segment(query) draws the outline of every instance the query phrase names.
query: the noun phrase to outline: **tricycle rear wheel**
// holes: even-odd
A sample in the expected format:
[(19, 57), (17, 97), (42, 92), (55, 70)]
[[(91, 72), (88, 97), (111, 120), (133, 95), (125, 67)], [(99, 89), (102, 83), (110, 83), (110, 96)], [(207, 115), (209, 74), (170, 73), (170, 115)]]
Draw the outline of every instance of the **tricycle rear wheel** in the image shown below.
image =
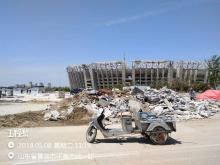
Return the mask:
[(152, 134), (151, 132), (149, 136), (151, 141), (151, 142), (157, 145), (161, 145), (165, 144), (169, 136), (167, 132), (165, 132), (166, 130), (162, 127), (156, 127), (154, 128)]

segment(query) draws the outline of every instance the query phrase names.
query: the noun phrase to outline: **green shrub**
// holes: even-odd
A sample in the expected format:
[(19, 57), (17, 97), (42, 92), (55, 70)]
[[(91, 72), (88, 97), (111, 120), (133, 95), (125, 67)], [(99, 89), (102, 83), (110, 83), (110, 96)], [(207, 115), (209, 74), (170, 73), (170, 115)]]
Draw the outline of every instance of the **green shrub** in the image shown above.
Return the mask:
[(172, 82), (168, 87), (176, 91), (182, 91), (187, 92), (188, 91), (190, 87), (189, 86), (186, 82), (178, 80), (173, 80)]
[(198, 92), (198, 91), (202, 92), (208, 89), (209, 89), (209, 88), (208, 84), (201, 82), (196, 82), (198, 83), (193, 83), (192, 86), (193, 89)]

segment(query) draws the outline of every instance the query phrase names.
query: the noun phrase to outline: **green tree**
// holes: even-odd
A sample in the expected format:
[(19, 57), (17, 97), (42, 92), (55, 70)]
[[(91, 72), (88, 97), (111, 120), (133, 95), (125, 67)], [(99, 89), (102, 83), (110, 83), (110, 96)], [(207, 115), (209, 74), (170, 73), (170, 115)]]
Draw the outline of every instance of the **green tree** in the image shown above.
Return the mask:
[(208, 65), (208, 69), (209, 73), (208, 78), (209, 82), (212, 87), (216, 88), (218, 84), (220, 81), (220, 56), (218, 55), (213, 55), (210, 59), (206, 61), (207, 65)]

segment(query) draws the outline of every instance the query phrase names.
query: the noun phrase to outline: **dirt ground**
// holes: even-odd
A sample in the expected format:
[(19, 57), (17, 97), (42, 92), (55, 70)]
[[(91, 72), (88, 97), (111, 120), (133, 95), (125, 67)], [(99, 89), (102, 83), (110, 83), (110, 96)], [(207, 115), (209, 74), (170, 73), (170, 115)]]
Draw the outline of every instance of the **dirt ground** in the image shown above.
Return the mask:
[[(65, 120), (49, 121), (44, 120), (44, 114), (49, 111), (52, 110), (62, 111), (63, 110), (67, 110), (70, 105), (72, 104), (76, 104), (78, 99), (72, 98), (66, 98), (68, 99), (64, 99), (61, 101), (50, 105), (50, 110), (47, 109), (42, 111), (31, 111), (14, 114), (4, 115), (6, 116), (0, 116), (0, 128), (21, 127), (48, 127), (55, 126), (76, 125), (83, 125), (88, 123), (91, 115), (87, 110), (81, 107), (74, 107), (74, 110)], [(43, 102), (34, 101), (37, 103), (41, 104)]]
[(87, 124), (89, 121), (89, 115), (87, 112), (87, 110), (80, 108), (78, 108), (74, 110), (74, 113), (71, 113), (67, 120), (47, 121), (44, 120), (44, 111), (36, 111), (30, 112), (32, 111), (20, 113), (11, 115), (1, 116), (0, 117), (0, 128), (9, 127), (47, 127), (56, 126), (75, 125), (80, 125)]

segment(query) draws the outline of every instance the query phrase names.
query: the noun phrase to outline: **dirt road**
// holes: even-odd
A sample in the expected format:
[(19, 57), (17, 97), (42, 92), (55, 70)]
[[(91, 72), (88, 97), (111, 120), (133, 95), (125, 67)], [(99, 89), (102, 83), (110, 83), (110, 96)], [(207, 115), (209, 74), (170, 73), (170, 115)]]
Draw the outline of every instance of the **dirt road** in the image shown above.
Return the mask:
[[(25, 130), (17, 130), (1, 129), (0, 132), (0, 146), (1, 150), (0, 155), (0, 165), (9, 164), (29, 164), (34, 165), (39, 164), (52, 165), (57, 164), (74, 165), (79, 164), (102, 165), (133, 164), (131, 165), (150, 164), (220, 164), (220, 114), (218, 114), (211, 119), (179, 122), (177, 124), (177, 133), (172, 133), (168, 145), (159, 146), (153, 145), (147, 140), (141, 137), (137, 138), (132, 137), (126, 140), (109, 139), (105, 139), (98, 133), (98, 142), (95, 144), (88, 144), (85, 140), (85, 133), (87, 126), (75, 126), (55, 127), (33, 128)], [(25, 137), (16, 137), (19, 135)]]

